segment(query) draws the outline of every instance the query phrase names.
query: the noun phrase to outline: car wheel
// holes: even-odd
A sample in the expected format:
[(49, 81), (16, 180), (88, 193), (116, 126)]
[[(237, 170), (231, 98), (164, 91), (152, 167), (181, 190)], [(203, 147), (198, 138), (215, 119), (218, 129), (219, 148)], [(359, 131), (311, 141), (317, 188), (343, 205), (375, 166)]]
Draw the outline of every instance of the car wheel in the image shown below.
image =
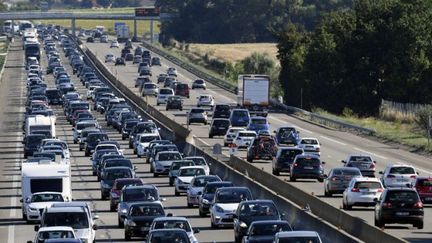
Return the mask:
[(278, 176), (280, 175), (280, 173), (277, 169), (273, 169), (272, 172), (273, 175)]

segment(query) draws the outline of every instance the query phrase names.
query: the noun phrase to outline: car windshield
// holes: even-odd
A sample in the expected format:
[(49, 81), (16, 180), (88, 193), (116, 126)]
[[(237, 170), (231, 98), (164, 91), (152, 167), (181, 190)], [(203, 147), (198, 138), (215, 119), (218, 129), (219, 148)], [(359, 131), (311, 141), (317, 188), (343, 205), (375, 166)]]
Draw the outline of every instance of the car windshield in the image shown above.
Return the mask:
[(274, 216), (278, 215), (277, 209), (275, 208), (274, 204), (270, 203), (246, 203), (241, 206), (240, 211), (240, 216), (248, 217), (249, 216)]
[(64, 202), (64, 200), (61, 194), (53, 194), (49, 193), (51, 194), (37, 194), (32, 196), (31, 198), (31, 202)]
[(216, 202), (221, 203), (238, 203), (242, 201), (250, 200), (252, 199), (250, 194), (248, 191), (244, 190), (225, 190), (219, 192), (216, 197)]
[(165, 213), (164, 212), (162, 208), (162, 206), (156, 205), (135, 205), (131, 207), (130, 211), (130, 215), (133, 216), (164, 216)]
[(186, 233), (182, 231), (156, 231), (158, 232), (153, 232), (151, 233), (151, 237), (149, 241), (149, 243), (160, 243), (169, 242), (182, 243), (186, 243), (190, 242)]
[(317, 237), (301, 236), (297, 236), (295, 237), (289, 237), (279, 238), (278, 241), (280, 243), (320, 243), (319, 239)]
[(302, 139), (301, 142), (301, 144), (312, 145), (318, 145), (318, 144), (317, 140), (313, 139)]
[(290, 231), (292, 230), (288, 224), (286, 223), (265, 223), (267, 224), (261, 223), (263, 224), (255, 224), (251, 227), (250, 231), (250, 235), (252, 236), (256, 236), (267, 235), (273, 236), (278, 232), (286, 231)]
[(337, 169), (333, 170), (333, 175), (340, 176), (360, 176), (361, 174), (362, 173), (358, 170), (354, 170), (340, 169)]
[(190, 232), (191, 230), (191, 229), (188, 222), (184, 220), (168, 220), (164, 221), (160, 220), (162, 221), (156, 221), (154, 225), (154, 229), (172, 229), (176, 228), (185, 230), (186, 232)]
[(86, 212), (58, 212), (54, 213), (46, 213), (44, 214), (43, 227), (64, 226), (72, 227), (74, 229), (82, 229), (89, 228), (89, 225), (88, 216)]
[(354, 186), (354, 188), (363, 189), (378, 189), (382, 188), (381, 184), (378, 182), (366, 181), (364, 182), (356, 182)]
[(182, 167), (187, 166), (193, 166), (196, 164), (192, 162), (182, 162), (176, 163), (175, 161), (172, 165), (171, 169), (169, 170), (178, 170)]
[(209, 182), (221, 181), (216, 177), (213, 176), (209, 177), (195, 178), (194, 181), (193, 186), (196, 187), (202, 187), (207, 186), (205, 185)]
[(391, 174), (415, 174), (414, 168), (410, 167), (401, 167), (397, 166), (399, 167), (392, 167), (389, 172)]
[(160, 154), (159, 155), (158, 160), (161, 161), (176, 160), (180, 160), (182, 159), (180, 154), (178, 153), (162, 153)]
[(179, 174), (179, 176), (190, 176), (203, 175), (205, 174), (204, 169), (200, 168), (186, 168), (188, 169), (182, 168), (184, 169), (180, 169)]
[(159, 137), (157, 136), (141, 136), (140, 138), (140, 142), (143, 143), (145, 143), (153, 141), (159, 139)]
[(158, 200), (157, 192), (155, 189), (145, 188), (130, 188), (123, 191), (123, 200), (124, 202), (141, 201), (153, 201)]
[(386, 201), (389, 202), (401, 202), (414, 203), (418, 201), (419, 199), (416, 191), (388, 191), (386, 197)]
[(39, 233), (37, 239), (38, 237), (38, 241), (43, 242), (48, 239), (75, 239), (74, 233), (72, 231), (58, 230), (52, 230), (47, 231), (44, 231)]
[(258, 125), (263, 125), (267, 124), (267, 123), (266, 119), (253, 119), (255, 118), (251, 119), (251, 124)]
[(112, 181), (119, 178), (132, 178), (132, 173), (128, 170), (115, 170), (117, 171), (112, 170), (106, 174), (106, 180), (112, 180)]

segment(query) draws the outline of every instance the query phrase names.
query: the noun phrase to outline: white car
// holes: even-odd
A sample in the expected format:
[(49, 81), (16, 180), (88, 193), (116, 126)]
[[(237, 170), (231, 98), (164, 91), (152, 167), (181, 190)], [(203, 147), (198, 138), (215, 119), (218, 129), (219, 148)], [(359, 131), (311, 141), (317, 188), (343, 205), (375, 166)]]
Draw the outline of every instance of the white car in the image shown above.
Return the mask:
[(120, 46), (118, 42), (119, 41), (112, 41), (110, 47), (111, 48), (119, 48)]
[(114, 63), (115, 62), (115, 58), (113, 54), (107, 54), (105, 57), (105, 63), (110, 63), (108, 62)]
[(202, 175), (209, 175), (207, 174), (206, 174), (204, 169), (200, 166), (186, 166), (180, 168), (175, 179), (174, 186), (175, 184), (175, 195), (178, 196), (182, 193), (186, 192), (190, 183), (195, 176)]
[(198, 243), (197, 239), (194, 234), (199, 233), (199, 229), (193, 229), (189, 222), (188, 221), (185, 217), (159, 217), (154, 219), (150, 227), (150, 231), (156, 229), (184, 229), (186, 232), (188, 236), (191, 243)]
[(384, 171), (380, 171), (379, 174), (381, 174), (381, 181), (386, 188), (389, 187), (407, 187), (413, 185), (413, 184), (416, 180), (418, 175), (418, 173), (414, 167), (410, 165), (400, 164), (389, 164), (391, 165), (387, 165)]
[(289, 242), (307, 242), (322, 243), (321, 239), (318, 233), (314, 231), (283, 231), (285, 232), (280, 232), (276, 233), (273, 243)]
[(238, 148), (238, 149), (243, 148), (247, 148), (253, 141), (256, 137), (257, 136), (256, 132), (252, 131), (239, 131), (234, 139), (232, 143), (236, 145), (234, 146)]
[(237, 133), (241, 131), (245, 131), (245, 129), (244, 128), (236, 127), (231, 127), (233, 128), (229, 128), (224, 136), (224, 146), (227, 146), (232, 143), (237, 135)]
[(34, 221), (40, 221), (43, 211), (46, 207), (50, 207), (53, 203), (58, 202), (64, 202), (65, 200), (62, 195), (61, 193), (55, 192), (38, 192), (40, 193), (35, 193), (26, 199), (24, 204), (22, 205), (25, 207), (26, 215), (26, 220), (27, 222)]
[(157, 96), (159, 92), (158, 86), (154, 83), (144, 83), (142, 91), (142, 96), (146, 96), (149, 95), (157, 97)]
[(233, 226), (233, 216), (237, 210), (238, 206), (241, 201), (252, 200), (252, 195), (250, 191), (247, 187), (224, 187), (222, 188), (218, 188), (215, 193), (213, 202), (210, 208), (210, 213), (211, 227), (216, 228), (220, 226)]
[(74, 231), (73, 228), (65, 226), (55, 226), (51, 227), (45, 227), (39, 228), (38, 232), (37, 232), (33, 241), (28, 241), (35, 243), (44, 242), (49, 239), (77, 239)]
[(208, 175), (210, 174), (210, 169), (209, 165), (204, 157), (200, 156), (187, 156), (189, 157), (185, 157), (184, 160), (190, 160), (194, 162), (196, 166), (200, 166), (205, 170), (205, 174)]
[(208, 182), (217, 182), (222, 180), (216, 175), (202, 175), (200, 176), (195, 176), (190, 183), (187, 189), (187, 204), (188, 208), (190, 208), (195, 205), (199, 205), (199, 199), (202, 194), (204, 188)]
[(86, 97), (87, 99), (91, 99), (93, 95), (93, 91), (97, 88), (101, 87), (99, 86), (89, 86), (86, 93)]
[(161, 88), (160, 90), (159, 88), (159, 93), (157, 95), (156, 101), (156, 105), (162, 104), (166, 104), (167, 100), (169, 96), (174, 96), (174, 92), (173, 89), (169, 88)]
[(303, 149), (305, 154), (315, 154), (320, 155), (320, 149), (321, 149), (319, 140), (316, 138), (301, 138), (299, 143), (298, 146), (298, 147)]
[(350, 182), (348, 186), (343, 193), (343, 202), (342, 202), (344, 210), (350, 209), (354, 206), (373, 206), (376, 204), (375, 200), (379, 199), (381, 195), (384, 190), (384, 188), (381, 182), (378, 178), (360, 177), (354, 177)]
[(158, 140), (160, 140), (161, 139), (158, 133), (145, 133), (143, 134), (137, 134), (139, 137), (138, 146), (137, 144), (136, 150), (138, 158), (143, 157), (141, 156), (146, 156), (148, 151), (148, 147), (151, 141)]
[(214, 97), (212, 95), (206, 94), (201, 94), (198, 98), (197, 96), (198, 101), (197, 102), (197, 107), (206, 106), (208, 106), (213, 107), (215, 103), (214, 101)]

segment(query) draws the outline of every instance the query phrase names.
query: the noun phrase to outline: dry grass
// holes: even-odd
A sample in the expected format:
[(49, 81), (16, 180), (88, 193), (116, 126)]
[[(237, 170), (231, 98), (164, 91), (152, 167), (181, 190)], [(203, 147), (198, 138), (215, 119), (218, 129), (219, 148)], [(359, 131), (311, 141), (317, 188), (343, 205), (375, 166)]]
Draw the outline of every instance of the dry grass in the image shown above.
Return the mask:
[(263, 53), (268, 53), (277, 62), (276, 54), (277, 56), (277, 48), (275, 43), (242, 43), (240, 44), (190, 44), (189, 48), (191, 52), (196, 52), (202, 56), (206, 54), (211, 58), (220, 59), (231, 62), (237, 62), (249, 56), (254, 52)]

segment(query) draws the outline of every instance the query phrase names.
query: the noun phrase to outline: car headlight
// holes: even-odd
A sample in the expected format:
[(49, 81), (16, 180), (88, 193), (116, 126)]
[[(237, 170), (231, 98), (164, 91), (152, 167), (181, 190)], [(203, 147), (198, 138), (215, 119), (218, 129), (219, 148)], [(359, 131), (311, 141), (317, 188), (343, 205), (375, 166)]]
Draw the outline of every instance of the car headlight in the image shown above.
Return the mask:
[(223, 213), (224, 211), (224, 209), (219, 206), (215, 206), (215, 208), (216, 212)]
[(247, 228), (247, 224), (243, 222), (240, 222), (240, 227), (245, 228)]
[(128, 220), (127, 223), (128, 226), (132, 226), (132, 227), (136, 226), (136, 223), (134, 221), (130, 220)]

